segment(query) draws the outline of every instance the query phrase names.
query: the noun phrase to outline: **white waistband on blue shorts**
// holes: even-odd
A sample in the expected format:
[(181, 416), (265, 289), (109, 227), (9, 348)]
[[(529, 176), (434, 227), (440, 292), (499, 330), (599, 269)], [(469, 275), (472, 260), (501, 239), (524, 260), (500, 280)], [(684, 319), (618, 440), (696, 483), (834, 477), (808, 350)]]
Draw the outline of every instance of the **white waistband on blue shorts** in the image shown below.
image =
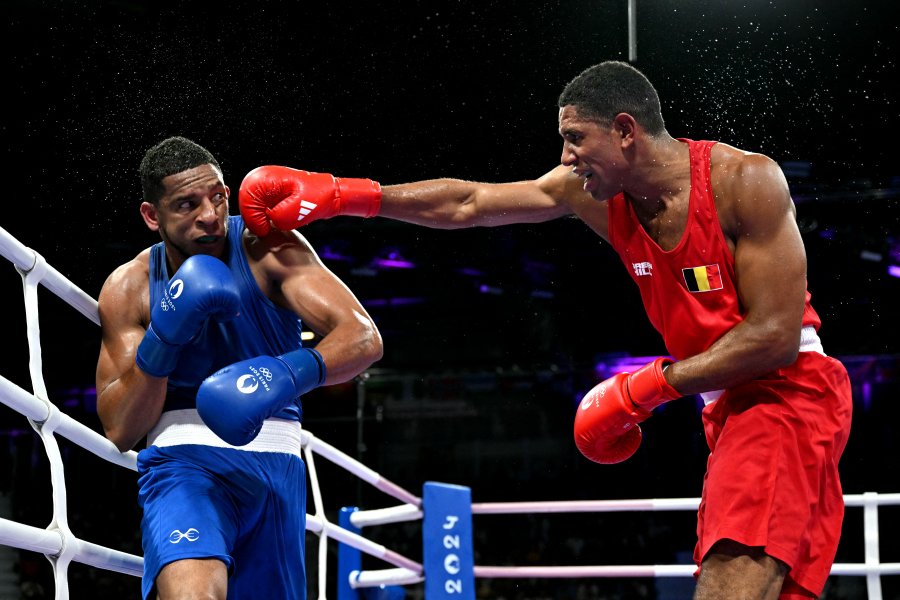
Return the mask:
[(203, 421), (195, 409), (183, 409), (163, 412), (157, 424), (147, 434), (147, 446), (155, 445), (160, 447), (191, 444), (258, 452), (276, 452), (292, 454), (302, 458), (302, 427), (299, 421), (271, 418), (264, 421), (262, 428), (256, 438), (245, 446), (233, 446), (218, 437)]
[[(801, 330), (801, 336), (799, 350), (801, 352), (817, 352), (823, 356), (827, 356), (824, 352), (823, 346), (820, 339), (817, 334), (816, 329), (812, 326), (804, 326)], [(723, 394), (725, 390), (714, 390), (708, 392), (700, 393), (705, 405), (709, 405), (716, 400)]]

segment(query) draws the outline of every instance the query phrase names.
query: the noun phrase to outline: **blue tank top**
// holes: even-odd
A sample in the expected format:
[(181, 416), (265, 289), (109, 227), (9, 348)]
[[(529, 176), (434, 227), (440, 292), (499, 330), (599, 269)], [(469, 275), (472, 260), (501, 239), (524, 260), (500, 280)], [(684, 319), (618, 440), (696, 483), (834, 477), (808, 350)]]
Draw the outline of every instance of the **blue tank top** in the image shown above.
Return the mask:
[[(164, 411), (196, 407), (196, 394), (200, 384), (207, 376), (232, 363), (262, 355), (277, 356), (301, 347), (301, 321), (295, 313), (275, 305), (260, 289), (248, 264), (242, 243), (243, 221), (240, 216), (229, 216), (226, 252), (222, 259), (230, 269), (238, 286), (241, 300), (240, 315), (234, 319), (223, 323), (211, 319), (205, 324), (196, 338), (182, 348), (177, 367), (169, 376)], [(163, 241), (151, 247), (150, 262), (150, 301), (152, 307), (160, 301), (170, 278)], [(295, 403), (273, 416), (298, 421), (302, 419), (302, 409), (299, 397)]]

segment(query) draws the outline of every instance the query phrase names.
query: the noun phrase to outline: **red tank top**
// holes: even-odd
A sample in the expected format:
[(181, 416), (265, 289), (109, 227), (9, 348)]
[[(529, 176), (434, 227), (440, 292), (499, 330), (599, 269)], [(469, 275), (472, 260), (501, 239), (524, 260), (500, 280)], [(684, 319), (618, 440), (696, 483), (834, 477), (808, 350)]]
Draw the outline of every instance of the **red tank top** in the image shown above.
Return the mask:
[[(669, 353), (676, 359), (681, 360), (702, 352), (743, 319), (744, 313), (736, 290), (733, 256), (727, 245), (718, 218), (710, 183), (710, 149), (716, 142), (679, 139), (689, 144), (691, 171), (691, 187), (689, 211), (685, 232), (676, 247), (669, 251), (662, 250), (649, 236), (640, 223), (631, 205), (622, 192), (608, 201), (609, 241), (621, 258), (639, 289), (645, 309), (653, 326), (661, 333)], [(810, 295), (807, 290), (802, 324), (819, 328), (820, 320), (810, 304)]]

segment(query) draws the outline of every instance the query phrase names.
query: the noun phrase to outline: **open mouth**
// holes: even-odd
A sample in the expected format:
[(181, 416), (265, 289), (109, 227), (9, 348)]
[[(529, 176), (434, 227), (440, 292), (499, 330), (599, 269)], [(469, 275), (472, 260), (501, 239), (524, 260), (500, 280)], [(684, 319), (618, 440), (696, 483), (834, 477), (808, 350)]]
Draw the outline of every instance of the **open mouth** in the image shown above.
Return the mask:
[(220, 238), (219, 236), (207, 235), (208, 236), (203, 236), (195, 239), (195, 242), (201, 244), (213, 244), (217, 242)]
[(594, 187), (592, 182), (593, 174), (591, 171), (573, 170), (573, 171), (579, 178), (583, 179), (583, 189), (586, 191), (591, 191), (591, 188)]
[(594, 174), (590, 171), (583, 171), (575, 169), (572, 170), (575, 174), (575, 175), (581, 178), (586, 180), (590, 179), (593, 175)]

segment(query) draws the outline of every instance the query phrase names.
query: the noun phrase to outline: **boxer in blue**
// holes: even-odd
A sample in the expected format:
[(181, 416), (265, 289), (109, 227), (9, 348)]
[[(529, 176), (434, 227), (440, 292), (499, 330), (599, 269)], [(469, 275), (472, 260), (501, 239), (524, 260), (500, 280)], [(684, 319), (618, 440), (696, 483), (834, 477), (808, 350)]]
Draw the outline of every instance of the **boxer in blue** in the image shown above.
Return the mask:
[[(300, 443), (301, 395), (316, 387), (350, 380), (382, 356), (382, 340), (372, 320), (348, 288), (325, 267), (302, 235), (273, 231), (259, 238), (245, 229), (241, 217), (228, 215), (229, 192), (217, 160), (204, 148), (184, 137), (171, 137), (148, 149), (139, 168), (144, 198), (139, 211), (148, 227), (163, 239), (116, 269), (105, 282), (98, 298), (103, 337), (97, 367), (98, 412), (107, 437), (125, 452), (146, 438), (147, 447), (139, 452), (138, 463), (144, 558), (143, 598), (294, 599), (307, 597), (304, 561), (306, 478)], [(322, 337), (315, 348), (302, 347), (302, 324)], [(356, 194), (381, 194), (377, 184), (360, 180)]]

